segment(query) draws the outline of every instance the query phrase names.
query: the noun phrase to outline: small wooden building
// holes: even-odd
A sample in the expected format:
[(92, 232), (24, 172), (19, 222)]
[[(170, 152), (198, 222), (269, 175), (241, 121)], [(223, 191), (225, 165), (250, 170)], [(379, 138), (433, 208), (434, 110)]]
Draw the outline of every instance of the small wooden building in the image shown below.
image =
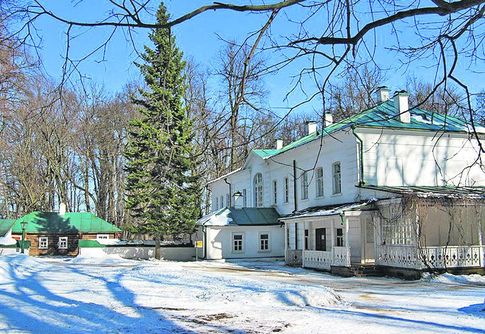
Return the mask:
[(24, 222), (25, 239), (30, 245), (29, 254), (34, 256), (49, 255), (78, 256), (79, 250), (79, 240), (97, 240), (116, 239), (121, 231), (118, 227), (88, 212), (70, 212), (62, 214), (55, 212), (43, 212), (35, 211), (24, 216), (16, 220), (12, 228), (12, 235), (16, 240), (21, 240), (23, 230), (22, 226)]

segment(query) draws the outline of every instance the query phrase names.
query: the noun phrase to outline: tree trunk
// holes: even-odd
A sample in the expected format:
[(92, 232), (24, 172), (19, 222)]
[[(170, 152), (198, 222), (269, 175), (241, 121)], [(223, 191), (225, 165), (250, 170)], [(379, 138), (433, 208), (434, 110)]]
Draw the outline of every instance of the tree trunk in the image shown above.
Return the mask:
[(159, 235), (157, 235), (155, 239), (155, 259), (160, 260), (161, 258), (161, 239)]

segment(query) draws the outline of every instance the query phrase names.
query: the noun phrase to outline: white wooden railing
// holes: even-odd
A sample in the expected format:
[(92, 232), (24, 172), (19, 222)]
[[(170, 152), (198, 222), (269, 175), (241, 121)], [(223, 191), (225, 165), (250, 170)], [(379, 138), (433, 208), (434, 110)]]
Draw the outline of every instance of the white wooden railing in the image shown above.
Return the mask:
[(480, 267), (485, 265), (482, 262), (482, 254), (485, 250), (479, 246), (451, 246), (429, 247), (424, 247), (397, 245), (384, 245), (377, 248), (377, 253), (376, 264), (381, 265), (405, 268), (420, 269), (433, 268), (440, 269), (462, 267)]
[(334, 256), (334, 260), (333, 265), (337, 266), (341, 266), (350, 267), (351, 264), (350, 259), (351, 259), (350, 254), (350, 248), (346, 247), (334, 247), (333, 250)]
[(303, 250), (303, 257), (302, 261), (303, 267), (327, 270), (330, 270), (331, 266), (333, 262), (332, 251), (325, 251)]
[(350, 249), (345, 247), (334, 247), (332, 251), (325, 251), (305, 250), (303, 251), (302, 260), (303, 267), (317, 269), (330, 270), (332, 266), (345, 266), (350, 267)]
[(481, 252), (483, 252), (482, 247), (478, 246), (448, 246), (446, 247), (427, 247), (420, 251), (424, 266), (425, 264), (433, 268), (443, 268), (466, 267), (479, 267), (484, 265), (481, 262)]
[(376, 263), (377, 265), (381, 265), (397, 267), (402, 268), (414, 268), (418, 269), (418, 266), (420, 262), (419, 259), (416, 246), (395, 245), (389, 246), (387, 245), (377, 246)]

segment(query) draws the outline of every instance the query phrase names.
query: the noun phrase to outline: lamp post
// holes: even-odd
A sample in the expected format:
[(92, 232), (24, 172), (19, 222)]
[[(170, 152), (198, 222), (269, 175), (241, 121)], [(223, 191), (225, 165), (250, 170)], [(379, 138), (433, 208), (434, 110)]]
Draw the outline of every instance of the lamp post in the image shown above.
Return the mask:
[(238, 207), (237, 202), (238, 204), (238, 199), (241, 197), (243, 197), (243, 195), (240, 191), (236, 191), (233, 195), (234, 199), (234, 207), (236, 208)]
[(23, 221), (21, 223), (22, 232), (21, 241), (21, 253), (24, 254), (24, 249), (25, 233), (25, 229), (27, 222)]

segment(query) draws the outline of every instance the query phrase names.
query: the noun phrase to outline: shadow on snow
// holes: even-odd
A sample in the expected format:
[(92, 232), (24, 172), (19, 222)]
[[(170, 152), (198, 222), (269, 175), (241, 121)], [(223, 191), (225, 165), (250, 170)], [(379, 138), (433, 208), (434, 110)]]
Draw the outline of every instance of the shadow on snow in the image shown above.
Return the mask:
[(181, 327), (164, 317), (161, 313), (142, 307), (135, 302), (135, 295), (125, 287), (120, 284), (123, 274), (118, 274), (112, 282), (104, 278), (88, 274), (76, 269), (68, 268), (80, 275), (89, 276), (92, 287), (104, 286), (112, 295), (114, 302), (122, 304), (122, 308), (129, 308), (135, 315), (129, 316), (119, 312), (111, 307), (108, 299), (104, 305), (80, 301), (55, 294), (45, 287), (39, 274), (42, 269), (37, 267), (33, 272), (28, 271), (23, 275), (18, 275), (16, 268), (22, 267), (23, 258), (20, 262), (14, 261), (8, 263), (8, 273), (15, 288), (11, 292), (4, 289), (0, 290), (0, 296), (7, 301), (0, 308), (0, 315), (7, 325), (4, 331), (20, 330), (35, 333), (63, 333), (67, 330), (72, 333), (100, 333), (119, 332), (194, 333), (190, 330)]

